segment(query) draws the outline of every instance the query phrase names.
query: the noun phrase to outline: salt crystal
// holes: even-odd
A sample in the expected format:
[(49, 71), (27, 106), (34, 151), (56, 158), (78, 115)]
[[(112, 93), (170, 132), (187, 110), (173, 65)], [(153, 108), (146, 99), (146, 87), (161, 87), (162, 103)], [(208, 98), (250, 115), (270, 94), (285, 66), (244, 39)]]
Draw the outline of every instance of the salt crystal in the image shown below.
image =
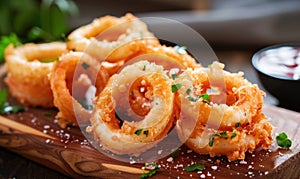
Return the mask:
[(243, 160), (242, 161), (241, 159), (240, 164), (247, 164), (247, 161)]
[(47, 144), (50, 143), (51, 140), (49, 139), (48, 139), (45, 141)]
[(267, 171), (263, 174), (268, 175), (270, 173)]
[(201, 174), (200, 177), (201, 178), (205, 178), (206, 177), (205, 174)]
[(211, 167), (213, 170), (217, 170), (218, 167), (216, 166), (212, 166)]
[(172, 162), (173, 161), (173, 157), (169, 157), (167, 160), (167, 162)]
[(193, 151), (191, 150), (187, 150), (187, 153), (191, 153)]
[(44, 125), (44, 129), (49, 129), (51, 127), (48, 125)]
[(164, 150), (159, 150), (158, 153), (158, 155), (161, 155), (163, 151)]

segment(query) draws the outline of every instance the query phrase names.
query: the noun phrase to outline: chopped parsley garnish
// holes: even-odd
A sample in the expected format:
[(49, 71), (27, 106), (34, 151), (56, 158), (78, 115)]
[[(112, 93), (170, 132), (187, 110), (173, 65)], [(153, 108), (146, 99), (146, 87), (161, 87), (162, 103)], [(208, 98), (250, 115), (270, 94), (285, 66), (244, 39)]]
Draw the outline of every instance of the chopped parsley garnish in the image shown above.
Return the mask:
[(134, 91), (132, 89), (131, 94), (133, 97), (134, 95)]
[(152, 169), (147, 173), (144, 173), (140, 175), (140, 179), (144, 179), (152, 176), (159, 170), (159, 166), (155, 163), (149, 163), (151, 164), (146, 164), (145, 166), (146, 170), (148, 168), (154, 168)]
[(86, 63), (84, 62), (81, 64), (84, 69), (87, 69), (91, 66)]
[(0, 89), (0, 114), (5, 114), (16, 113), (24, 111), (24, 107), (19, 105), (10, 105), (7, 101), (8, 93), (7, 89)]
[(288, 140), (288, 135), (287, 137), (286, 133), (283, 132), (281, 133), (277, 136), (276, 137), (276, 141), (279, 146), (286, 149), (290, 148), (292, 144), (292, 142), (289, 138)]
[(233, 138), (237, 136), (237, 135), (234, 131), (231, 135), (231, 138)]
[(241, 126), (241, 123), (239, 122), (238, 121), (235, 125), (235, 127), (237, 127)]
[(176, 158), (180, 156), (180, 152), (179, 149), (172, 149), (172, 153), (170, 155), (171, 157)]
[(223, 138), (227, 138), (228, 136), (226, 135), (228, 135), (226, 131), (224, 132), (223, 132), (215, 134), (211, 134), (209, 138), (209, 146), (212, 147), (214, 143), (215, 136), (217, 136)]
[(198, 163), (184, 167), (184, 170), (188, 172), (189, 172), (198, 171), (196, 170), (201, 171), (205, 169), (205, 166)]
[(189, 95), (190, 95), (191, 91), (191, 89), (189, 87), (186, 91), (186, 94)]
[(146, 65), (144, 65), (142, 70), (145, 71), (146, 69)]
[(207, 94), (201, 94), (199, 98), (201, 98), (205, 101), (209, 102), (210, 100), (210, 96)]
[(146, 130), (142, 132), (144, 133), (142, 134), (146, 134), (144, 135), (148, 136), (148, 132), (150, 131)]
[(172, 74), (171, 76), (173, 80), (174, 80), (179, 77), (178, 74)]
[(1, 36), (0, 43), (0, 63), (3, 63), (4, 61), (4, 53), (6, 48), (11, 44), (14, 44), (12, 45), (17, 46), (21, 44), (21, 43), (16, 34), (12, 33), (12, 34), (5, 36)]
[(173, 84), (171, 87), (172, 91), (172, 93), (174, 93), (182, 87), (182, 84), (178, 83), (177, 84)]
[(143, 129), (139, 129), (135, 131), (136, 136), (137, 135), (140, 135), (142, 133)]
[(94, 106), (91, 104), (89, 104), (85, 101), (87, 100), (78, 100), (78, 101), (82, 107), (89, 111), (92, 111)]
[(42, 63), (49, 63), (57, 61), (59, 61), (59, 58), (53, 58), (49, 59), (44, 59), (38, 60)]
[(191, 96), (188, 96), (187, 99), (192, 102), (197, 102), (199, 98), (195, 98)]
[(175, 51), (180, 55), (186, 54), (187, 52), (186, 51), (187, 47), (185, 46), (181, 46), (175, 45), (177, 46), (174, 46)]

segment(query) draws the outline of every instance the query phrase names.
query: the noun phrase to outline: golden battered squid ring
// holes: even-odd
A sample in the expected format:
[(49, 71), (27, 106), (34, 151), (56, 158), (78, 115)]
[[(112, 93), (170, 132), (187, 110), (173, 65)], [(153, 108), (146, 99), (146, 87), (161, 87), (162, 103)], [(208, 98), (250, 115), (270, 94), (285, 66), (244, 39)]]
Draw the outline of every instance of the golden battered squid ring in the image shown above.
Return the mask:
[(6, 49), (5, 54), (6, 67), (7, 71), (7, 75), (4, 81), (5, 81), (9, 88), (10, 94), (14, 97), (21, 103), (25, 105), (32, 106), (53, 107), (53, 97), (48, 76), (53, 66), (53, 62), (58, 60), (59, 56), (67, 52), (65, 43), (59, 42), (50, 42), (52, 43), (36, 44), (26, 44), (15, 48), (11, 45)]
[[(252, 152), (255, 148), (262, 147), (266, 149), (271, 145), (272, 141), (271, 133), (272, 127), (261, 111), (263, 100), (263, 93), (257, 86), (252, 84), (242, 77), (243, 73), (230, 73), (223, 70), (225, 65), (215, 62), (208, 68), (197, 68), (193, 70), (189, 69), (182, 73), (175, 82), (181, 86), (176, 104), (181, 107), (180, 115), (178, 118), (176, 126), (179, 138), (189, 147), (196, 152), (203, 154), (209, 154), (212, 156), (226, 155), (230, 160), (244, 159), (246, 151)], [(225, 93), (223, 103), (217, 103), (221, 101), (213, 99)], [(213, 89), (211, 84), (214, 84)], [(221, 78), (223, 78), (223, 85)]]
[(149, 149), (165, 137), (173, 125), (174, 118), (173, 115), (173, 94), (171, 90), (171, 80), (164, 72), (163, 67), (147, 61), (140, 61), (125, 67), (119, 74), (117, 74), (111, 77), (108, 84), (99, 96), (95, 100), (96, 105), (92, 114), (91, 125), (87, 130), (94, 133), (94, 137), (99, 140), (103, 148), (117, 154), (127, 154), (137, 156), (146, 150)]
[(129, 13), (124, 16), (120, 18), (115, 17), (111, 16), (107, 16), (96, 19), (90, 24), (81, 27), (73, 31), (68, 37), (69, 41), (68, 40), (67, 45), (68, 49), (78, 51), (84, 51), (89, 54), (95, 57), (101, 61), (105, 60), (105, 61), (114, 63), (119, 61), (136, 53), (143, 47), (149, 45), (158, 45), (159, 41), (149, 32), (145, 23), (141, 21), (136, 17)]
[(90, 115), (90, 111), (92, 107), (91, 100), (93, 100), (93, 93), (99, 94), (107, 83), (108, 77), (106, 71), (102, 67), (99, 62), (88, 55), (84, 53), (80, 52), (70, 52), (61, 56), (61, 60), (55, 64), (52, 71), (50, 75), (51, 88), (53, 92), (54, 98), (54, 104), (59, 110), (59, 111), (56, 117), (59, 119), (59, 124), (63, 129), (69, 124), (73, 124), (78, 125), (78, 119), (81, 124), (85, 124), (89, 122)]
[[(197, 68), (193, 70), (188, 69), (180, 75), (178, 79), (175, 80), (175, 83), (180, 83), (182, 86), (179, 91), (180, 101), (176, 102), (181, 104), (182, 108), (181, 112), (188, 117), (194, 116), (195, 120), (199, 121), (203, 124), (207, 124), (219, 127), (222, 129), (230, 129), (236, 126), (237, 123), (245, 124), (246, 123), (251, 123), (254, 116), (262, 110), (264, 92), (260, 90), (256, 84), (252, 84), (243, 77), (243, 73), (230, 73), (223, 70), (224, 65), (215, 61), (209, 68)], [(217, 77), (212, 78), (213, 74), (219, 73), (220, 79)], [(201, 98), (202, 95), (209, 96), (210, 100), (206, 100), (205, 98)], [(223, 96), (223, 100), (215, 100), (218, 98)], [(212, 84), (217, 84), (217, 86), (213, 88)], [(217, 116), (212, 119), (212, 115)]]
[[(258, 113), (256, 117), (255, 122), (248, 125), (238, 127), (234, 129), (226, 131), (227, 130), (216, 130), (212, 128), (207, 128), (202, 124), (197, 124), (193, 132), (185, 143), (188, 147), (198, 153), (203, 154), (209, 154), (211, 157), (225, 155), (227, 156), (228, 160), (232, 161), (237, 160), (241, 160), (245, 159), (245, 153), (248, 152), (252, 153), (255, 149), (260, 148), (267, 149), (271, 146), (272, 142), (272, 138), (271, 134), (273, 129), (270, 123), (262, 113)], [(177, 126), (178, 136), (184, 136), (184, 133), (190, 133), (190, 131), (185, 131), (186, 129), (181, 127), (181, 122), (183, 121), (178, 121)]]
[(158, 45), (156, 46), (146, 46), (141, 49), (140, 52), (133, 55), (127, 58), (123, 58), (123, 63), (115, 64), (114, 68), (111, 68), (111, 64), (105, 65), (103, 66), (106, 68), (110, 75), (114, 74), (119, 70), (126, 66), (137, 62), (143, 60), (147, 60), (147, 61), (155, 63), (155, 64), (163, 66), (165, 70), (167, 70), (176, 69), (178, 73), (181, 69), (182, 70), (189, 68), (192, 68), (201, 67), (201, 64), (197, 63), (195, 59), (190, 55), (187, 52), (183, 47), (180, 52), (177, 48), (181, 48), (178, 46), (172, 47), (168, 47), (164, 45)]

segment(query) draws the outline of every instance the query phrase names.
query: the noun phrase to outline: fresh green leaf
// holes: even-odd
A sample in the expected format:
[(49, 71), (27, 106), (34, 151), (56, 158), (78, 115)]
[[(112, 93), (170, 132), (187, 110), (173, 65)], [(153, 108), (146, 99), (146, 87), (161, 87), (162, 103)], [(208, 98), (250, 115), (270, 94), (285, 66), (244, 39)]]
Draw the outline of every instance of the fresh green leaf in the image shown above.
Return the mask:
[(156, 163), (152, 163), (145, 165), (146, 170), (148, 168), (154, 168), (152, 169), (147, 173), (144, 173), (140, 175), (140, 179), (144, 179), (152, 176), (155, 174), (156, 174), (156, 173), (159, 169), (158, 165)]
[(42, 63), (51, 63), (56, 61), (60, 61), (59, 60), (58, 58), (52, 58), (50, 59), (44, 59), (38, 60)]
[(189, 95), (190, 95), (191, 91), (191, 89), (189, 87), (186, 91), (186, 94)]
[(198, 171), (196, 170), (201, 171), (205, 169), (205, 166), (198, 163), (184, 167), (184, 170), (188, 172), (189, 172)]
[(290, 148), (292, 144), (292, 142), (284, 132), (280, 133), (277, 137), (276, 135), (276, 141), (279, 146), (286, 149)]
[(0, 40), (0, 62), (3, 63), (4, 61), (4, 55), (5, 49), (6, 49), (8, 45), (13, 44), (15, 46), (17, 46), (21, 44), (20, 40), (19, 39), (16, 34), (13, 33), (7, 36), (2, 36)]
[(135, 131), (136, 136), (137, 135), (140, 135), (142, 133), (143, 129), (139, 129)]
[(179, 77), (178, 74), (172, 74), (171, 76), (173, 80), (174, 80)]
[(210, 135), (209, 140), (209, 146), (212, 147), (214, 143), (214, 140), (215, 134), (211, 134), (213, 135)]
[(201, 94), (199, 98), (203, 99), (204, 101), (208, 101), (209, 103), (210, 99), (210, 96), (207, 94)]
[(180, 150), (178, 149), (173, 149), (171, 154), (170, 155), (171, 157), (176, 158), (180, 156)]
[(237, 135), (234, 131), (231, 135), (231, 138), (233, 138), (237, 136)]
[(90, 65), (84, 62), (80, 65), (85, 69), (87, 69), (91, 66)]
[(16, 113), (24, 111), (24, 107), (19, 105), (9, 105), (9, 103), (7, 101), (8, 93), (7, 89), (0, 89), (0, 114), (3, 114)]
[(142, 132), (144, 133), (142, 134), (146, 134), (144, 135), (148, 136), (148, 132), (150, 131), (146, 130)]
[(182, 87), (182, 84), (178, 83), (177, 84), (173, 84), (171, 87), (172, 91), (172, 93), (174, 93)]
[(0, 106), (4, 106), (4, 105), (7, 101), (8, 93), (7, 89), (0, 89)]

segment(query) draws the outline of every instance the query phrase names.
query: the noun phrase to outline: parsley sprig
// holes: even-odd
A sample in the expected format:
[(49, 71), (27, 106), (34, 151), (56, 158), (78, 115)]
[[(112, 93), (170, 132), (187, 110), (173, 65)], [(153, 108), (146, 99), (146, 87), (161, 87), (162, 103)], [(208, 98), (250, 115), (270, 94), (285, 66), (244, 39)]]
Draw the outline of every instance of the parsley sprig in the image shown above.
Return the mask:
[(184, 170), (188, 172), (192, 172), (197, 170), (201, 171), (205, 169), (205, 166), (198, 163), (184, 167)]
[(217, 136), (223, 138), (227, 138), (228, 136), (228, 135), (227, 131), (224, 131), (224, 132), (213, 134), (210, 135), (209, 140), (209, 146), (212, 147), (214, 143), (215, 136)]
[(276, 141), (279, 146), (286, 149), (290, 148), (292, 144), (292, 142), (288, 137), (286, 134), (286, 133), (283, 132), (281, 133), (277, 136), (276, 137)]
[(0, 114), (5, 114), (16, 113), (24, 111), (24, 107), (19, 105), (10, 105), (7, 100), (8, 94), (8, 93), (7, 89), (0, 89)]
[(150, 164), (146, 164), (144, 168), (147, 168), (145, 169), (150, 168), (154, 168), (152, 169), (147, 173), (144, 173), (140, 175), (140, 179), (144, 179), (152, 176), (155, 174), (156, 174), (156, 173), (159, 169), (159, 168), (158, 164), (154, 163), (148, 163)]

